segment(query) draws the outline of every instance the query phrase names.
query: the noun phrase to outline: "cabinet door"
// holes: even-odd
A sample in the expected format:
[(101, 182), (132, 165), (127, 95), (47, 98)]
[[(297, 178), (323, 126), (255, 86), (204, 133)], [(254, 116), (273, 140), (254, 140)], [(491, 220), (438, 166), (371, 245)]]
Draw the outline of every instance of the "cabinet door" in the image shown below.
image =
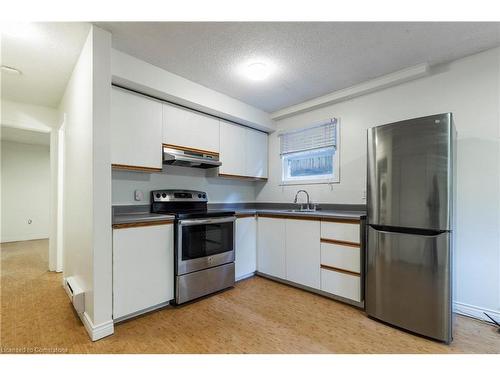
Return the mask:
[(222, 174), (242, 176), (246, 176), (246, 150), (245, 146), (246, 138), (246, 130), (244, 127), (224, 122), (220, 122), (220, 159), (222, 163), (221, 167), (219, 167), (219, 173)]
[(150, 168), (161, 170), (162, 166), (162, 104), (158, 102), (136, 94), (130, 93), (118, 88), (113, 88), (111, 98), (111, 160), (112, 164), (122, 166)]
[(258, 224), (257, 231), (257, 244), (258, 248), (257, 255), (257, 267), (258, 271), (269, 275), (284, 279), (286, 279), (286, 273), (285, 258), (286, 254), (285, 247), (285, 219), (271, 218), (263, 217), (259, 216), (257, 220)]
[(313, 288), (320, 289), (320, 221), (287, 219), (286, 222), (286, 280)]
[(173, 145), (200, 150), (215, 152), (219, 153), (219, 120), (212, 117), (179, 107), (173, 105), (163, 104), (163, 143)]
[(246, 158), (245, 175), (250, 177), (267, 178), (268, 176), (268, 134), (255, 130), (247, 128), (246, 131), (246, 138), (245, 142), (246, 150)]
[(113, 318), (115, 319), (123, 317), (174, 299), (174, 265), (173, 242), (173, 224), (168, 224), (147, 226), (113, 229)]
[(236, 280), (243, 278), (252, 274), (256, 271), (256, 240), (257, 242), (256, 234), (256, 219), (253, 215), (252, 217), (237, 218), (236, 223), (236, 230), (235, 265), (235, 272)]

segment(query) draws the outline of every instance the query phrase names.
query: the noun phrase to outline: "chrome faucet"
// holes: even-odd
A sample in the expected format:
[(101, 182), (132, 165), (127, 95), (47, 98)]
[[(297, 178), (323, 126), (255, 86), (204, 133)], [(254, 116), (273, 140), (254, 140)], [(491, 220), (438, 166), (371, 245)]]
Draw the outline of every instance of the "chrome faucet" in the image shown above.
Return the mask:
[[(294, 204), (297, 204), (298, 196), (301, 192), (305, 193), (307, 198), (307, 205), (306, 209), (309, 210), (310, 208), (310, 198), (308, 192), (304, 190), (298, 190), (296, 194), (294, 200)], [(301, 210), (303, 209), (303, 205), (301, 203)]]

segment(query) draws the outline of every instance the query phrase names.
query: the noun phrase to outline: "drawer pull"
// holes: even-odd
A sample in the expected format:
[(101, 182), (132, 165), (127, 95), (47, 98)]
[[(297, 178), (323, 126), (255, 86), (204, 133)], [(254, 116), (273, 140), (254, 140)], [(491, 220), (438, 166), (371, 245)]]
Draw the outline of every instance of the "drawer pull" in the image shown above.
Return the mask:
[(347, 246), (351, 247), (360, 248), (360, 244), (358, 243), (347, 241), (337, 240), (333, 239), (321, 238), (320, 241), (325, 243), (329, 243)]
[(358, 273), (342, 269), (334, 267), (321, 264), (320, 268), (324, 269), (337, 272), (360, 277), (360, 273)]

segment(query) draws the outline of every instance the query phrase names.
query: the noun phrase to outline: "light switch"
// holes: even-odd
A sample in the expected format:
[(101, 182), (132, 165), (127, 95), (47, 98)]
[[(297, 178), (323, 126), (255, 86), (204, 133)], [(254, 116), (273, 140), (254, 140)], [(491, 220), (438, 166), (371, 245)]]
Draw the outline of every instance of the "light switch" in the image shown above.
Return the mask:
[(139, 190), (135, 190), (134, 195), (134, 199), (137, 201), (142, 201), (144, 199), (144, 195), (143, 191)]

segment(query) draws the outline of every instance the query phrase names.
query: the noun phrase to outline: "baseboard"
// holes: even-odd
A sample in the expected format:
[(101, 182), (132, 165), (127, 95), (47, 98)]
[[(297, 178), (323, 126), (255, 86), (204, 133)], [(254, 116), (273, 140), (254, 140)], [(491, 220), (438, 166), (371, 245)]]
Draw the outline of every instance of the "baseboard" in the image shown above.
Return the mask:
[(20, 238), (21, 237), (12, 237), (2, 238), (0, 242), (0, 243), (21, 242), (25, 241), (42, 240), (47, 240), (50, 238), (45, 234), (40, 234), (38, 235), (34, 234), (36, 235), (31, 235)]
[(116, 323), (124, 321), (153, 311), (161, 309), (169, 305), (170, 305), (170, 301), (167, 301), (139, 311), (129, 314), (112, 320), (115, 324)]
[(113, 320), (108, 321), (97, 325), (94, 325), (92, 321), (85, 311), (80, 317), (92, 341), (96, 341), (110, 335), (114, 334), (114, 327)]
[(490, 310), (492, 309), (487, 309), (472, 305), (459, 302), (453, 302), (453, 308), (454, 312), (458, 314), (475, 318), (486, 321), (491, 322), (483, 313), (486, 313), (493, 317), (495, 320), (500, 321), (500, 311)]
[(254, 276), (255, 276), (256, 273), (254, 272), (250, 272), (252, 273), (246, 274), (235, 279), (235, 282), (241, 281), (245, 279), (250, 278)]

